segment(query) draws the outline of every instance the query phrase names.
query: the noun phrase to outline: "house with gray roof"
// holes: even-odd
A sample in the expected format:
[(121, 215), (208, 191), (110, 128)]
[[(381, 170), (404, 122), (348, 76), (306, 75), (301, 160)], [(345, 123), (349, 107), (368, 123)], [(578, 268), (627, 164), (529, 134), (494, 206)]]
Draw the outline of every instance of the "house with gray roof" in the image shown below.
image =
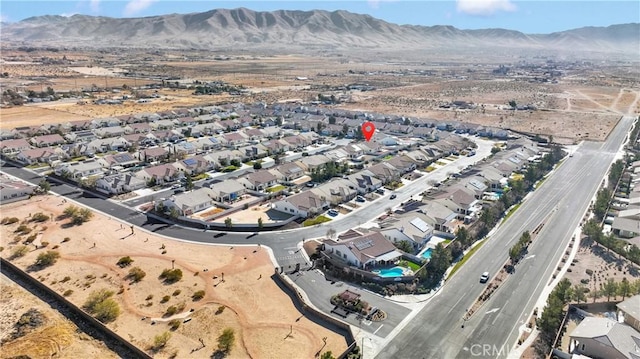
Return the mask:
[(55, 174), (62, 176), (67, 176), (72, 179), (77, 181), (83, 179), (91, 177), (98, 176), (102, 177), (104, 173), (103, 168), (99, 161), (94, 159), (81, 162), (77, 162), (63, 163), (57, 166), (54, 170)]
[(355, 198), (358, 193), (352, 182), (346, 179), (338, 178), (330, 181), (310, 190), (310, 191), (323, 198), (327, 198), (332, 205), (337, 205), (341, 203), (347, 202)]
[(159, 165), (148, 167), (136, 172), (135, 176), (146, 181), (154, 180), (158, 184), (162, 184), (166, 182), (171, 182), (179, 179), (184, 177), (184, 173), (180, 171), (172, 164), (162, 164)]
[(329, 209), (330, 204), (328, 198), (319, 196), (311, 191), (305, 191), (274, 202), (270, 205), (272, 209), (288, 214), (305, 218), (313, 216)]
[(624, 322), (634, 328), (635, 330), (640, 332), (640, 295), (635, 295), (617, 304), (618, 310), (622, 312), (622, 316), (624, 317)]
[(438, 201), (428, 201), (428, 202), (420, 206), (417, 211), (427, 216), (426, 218), (422, 218), (424, 221), (433, 226), (435, 230), (443, 232), (453, 233), (455, 231), (457, 215), (456, 211), (452, 210)]
[(412, 211), (407, 213), (398, 215), (394, 222), (383, 225), (382, 224), (380, 232), (389, 240), (394, 243), (398, 243), (404, 241), (410, 243), (414, 250), (414, 253), (420, 250), (430, 240), (433, 235), (434, 229), (433, 225), (428, 222), (433, 222), (433, 219), (428, 217), (427, 215), (418, 211)]
[(574, 354), (579, 354), (588, 356), (594, 358), (619, 359), (640, 359), (640, 333), (632, 327), (609, 318), (595, 317), (585, 317), (570, 334), (570, 352)]
[(245, 188), (256, 191), (263, 191), (270, 187), (276, 185), (278, 178), (274, 174), (267, 170), (260, 170), (255, 172), (254, 172), (237, 179), (238, 182), (242, 184)]
[(174, 209), (182, 216), (188, 216), (211, 207), (214, 205), (214, 198), (215, 194), (212, 189), (204, 187), (191, 191), (172, 196), (162, 202), (168, 212), (172, 209)]
[(25, 182), (15, 180), (3, 174), (0, 174), (0, 203), (8, 203), (23, 199), (29, 196), (34, 193), (35, 186), (29, 184)]
[(370, 233), (350, 239), (337, 241), (330, 239), (323, 241), (324, 248), (324, 252), (335, 258), (340, 258), (347, 265), (356, 267), (364, 270), (391, 263), (393, 263), (402, 257), (402, 253), (388, 240), (384, 236), (381, 232), (371, 232)]
[(35, 136), (30, 139), (31, 144), (37, 147), (47, 147), (62, 144), (66, 142), (64, 138), (60, 135), (56, 133), (56, 134), (45, 135), (39, 136)]
[(383, 182), (369, 170), (363, 170), (346, 176), (348, 180), (353, 183), (356, 190), (359, 194), (364, 194), (369, 193), (378, 189), (382, 187)]
[(322, 154), (317, 154), (319, 155), (315, 155), (303, 157), (300, 160), (296, 161), (298, 164), (305, 168), (305, 170), (308, 174), (312, 172), (317, 169), (321, 168), (328, 163), (333, 161), (328, 157)]
[(235, 180), (228, 179), (221, 182), (214, 183), (210, 183), (209, 187), (211, 190), (211, 196), (215, 201), (222, 202), (232, 202), (240, 198), (246, 192), (246, 188), (242, 184)]
[(125, 193), (144, 188), (146, 187), (146, 182), (130, 173), (119, 173), (113, 175), (102, 177), (96, 181), (96, 190), (111, 195), (115, 195)]
[(406, 155), (402, 155), (398, 156), (395, 156), (386, 162), (399, 170), (403, 173), (408, 173), (414, 171), (417, 167), (417, 162), (410, 157)]
[(392, 165), (386, 162), (382, 162), (371, 166), (367, 168), (373, 175), (380, 179), (383, 183), (387, 183), (392, 181), (399, 180), (402, 174), (400, 170), (396, 168)]

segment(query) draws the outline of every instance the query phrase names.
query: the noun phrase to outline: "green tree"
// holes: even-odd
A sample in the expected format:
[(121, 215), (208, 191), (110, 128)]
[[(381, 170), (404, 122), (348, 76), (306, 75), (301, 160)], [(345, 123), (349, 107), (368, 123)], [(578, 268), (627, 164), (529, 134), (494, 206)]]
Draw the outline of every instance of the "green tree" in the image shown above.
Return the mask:
[(467, 227), (459, 227), (457, 231), (456, 232), (456, 240), (460, 242), (464, 248), (465, 248), (469, 247), (472, 243), (472, 238), (469, 233), (469, 231), (465, 228)]
[(234, 329), (230, 328), (226, 328), (218, 338), (217, 340), (218, 344), (218, 350), (219, 350), (224, 353), (229, 353), (231, 350), (234, 344), (235, 340), (235, 334)]
[(618, 290), (618, 285), (614, 280), (613, 278), (609, 278), (602, 286), (602, 295), (607, 297), (607, 301), (611, 301), (610, 300), (613, 295), (614, 299), (617, 294)]
[(130, 279), (131, 281), (135, 283), (140, 281), (146, 276), (146, 272), (144, 272), (141, 268), (137, 267), (132, 267), (129, 271), (126, 278)]
[(413, 253), (414, 251), (414, 249), (412, 245), (409, 241), (405, 240), (401, 240), (403, 241), (396, 242), (394, 243), (395, 247), (407, 253)]
[(517, 107), (517, 102), (514, 100), (510, 100), (508, 103), (511, 108), (513, 109)]
[(229, 217), (228, 216), (225, 220), (225, 225), (227, 228), (231, 228), (233, 226), (232, 219)]
[(193, 190), (194, 186), (193, 180), (191, 176), (187, 175), (185, 181), (185, 188), (188, 192), (189, 191)]
[(253, 164), (253, 168), (256, 170), (262, 169), (262, 165), (260, 161), (255, 161)]
[(632, 294), (632, 287), (630, 283), (627, 279), (628, 278), (624, 277), (617, 287), (617, 295), (621, 296), (623, 301), (627, 297), (631, 296)]
[(587, 287), (586, 289), (583, 285), (577, 284), (573, 287), (572, 291), (572, 295), (573, 295), (572, 299), (578, 303), (578, 304), (582, 302), (586, 302), (587, 298), (586, 297), (586, 293)]
[(443, 243), (438, 243), (432, 252), (430, 261), (427, 265), (427, 271), (432, 277), (432, 279), (440, 278), (444, 274), (451, 264), (452, 257), (450, 251), (441, 244)]
[(260, 229), (264, 228), (262, 227), (264, 226), (262, 217), (259, 217), (258, 220), (258, 228)]
[(49, 182), (44, 179), (38, 183), (39, 188), (44, 192), (49, 192), (51, 187), (49, 183)]
[(120, 308), (116, 301), (111, 298), (115, 292), (106, 289), (102, 289), (93, 292), (89, 295), (83, 306), (84, 309), (103, 323), (107, 323), (115, 320), (120, 313)]
[(333, 355), (331, 351), (328, 351), (321, 354), (320, 359), (336, 359)]

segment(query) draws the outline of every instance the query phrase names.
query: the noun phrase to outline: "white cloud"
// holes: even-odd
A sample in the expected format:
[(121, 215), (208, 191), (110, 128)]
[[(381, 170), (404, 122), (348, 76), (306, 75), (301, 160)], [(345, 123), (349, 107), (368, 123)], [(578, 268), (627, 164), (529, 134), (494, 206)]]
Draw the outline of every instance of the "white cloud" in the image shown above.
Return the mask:
[(457, 8), (458, 12), (462, 12), (471, 15), (476, 15), (487, 16), (492, 15), (497, 12), (502, 11), (511, 12), (516, 11), (516, 6), (509, 0), (457, 0)]
[(154, 2), (157, 0), (130, 0), (125, 7), (124, 11), (124, 15), (126, 16), (130, 16), (134, 15), (147, 8)]
[(10, 21), (9, 17), (3, 14), (0, 14), (0, 22), (4, 22), (6, 23), (10, 22)]
[(90, 8), (93, 13), (98, 13), (100, 10), (100, 0), (90, 0)]
[(70, 17), (79, 13), (74, 12), (71, 12), (69, 13), (61, 13), (60, 16), (66, 17)]
[(380, 3), (385, 2), (395, 2), (399, 0), (367, 0), (368, 6), (374, 9), (378, 9), (380, 7)]

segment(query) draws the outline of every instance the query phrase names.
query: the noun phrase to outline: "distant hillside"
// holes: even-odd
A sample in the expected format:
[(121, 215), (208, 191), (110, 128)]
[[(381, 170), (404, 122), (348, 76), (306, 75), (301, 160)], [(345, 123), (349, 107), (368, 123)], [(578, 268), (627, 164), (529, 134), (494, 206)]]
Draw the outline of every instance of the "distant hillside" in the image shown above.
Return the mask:
[(201, 13), (175, 14), (138, 18), (114, 18), (79, 15), (68, 17), (50, 15), (29, 18), (16, 23), (2, 25), (1, 42), (37, 46), (56, 46), (194, 48), (210, 50), (236, 48), (307, 48), (328, 47), (340, 49), (366, 48), (405, 49), (501, 47), (539, 49), (576, 49), (594, 51), (636, 53), (640, 51), (640, 24), (628, 24), (605, 27), (589, 27), (554, 33), (532, 35), (505, 29), (462, 30), (450, 26), (430, 26), (396, 25), (369, 16), (342, 11), (295, 11), (281, 10), (269, 12), (258, 12), (243, 8), (233, 9), (217, 9)]

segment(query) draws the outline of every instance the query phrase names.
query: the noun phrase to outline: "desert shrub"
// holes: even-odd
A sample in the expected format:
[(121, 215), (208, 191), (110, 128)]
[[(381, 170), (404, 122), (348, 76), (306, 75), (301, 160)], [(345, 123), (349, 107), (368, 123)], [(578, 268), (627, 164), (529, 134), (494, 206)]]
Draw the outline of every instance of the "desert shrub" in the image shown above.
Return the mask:
[(586, 269), (585, 271), (587, 275), (591, 276), (592, 274), (593, 276), (593, 270), (589, 269)]
[(129, 278), (133, 283), (141, 281), (146, 275), (146, 274), (141, 268), (137, 267), (132, 267), (134, 268), (130, 269), (126, 277), (128, 280)]
[(4, 251), (5, 248), (2, 246), (0, 246), (0, 252)]
[(121, 286), (118, 291), (117, 294), (121, 294), (124, 293), (125, 289), (124, 286)]
[(69, 276), (65, 276), (60, 282), (64, 283), (70, 280), (71, 278)]
[(116, 264), (120, 267), (123, 268), (131, 264), (134, 260), (129, 256), (124, 256), (126, 257), (121, 257), (117, 262)]
[(181, 290), (180, 289), (176, 289), (172, 294), (174, 296), (178, 296), (181, 292)]
[(70, 237), (65, 237), (62, 241), (62, 243), (64, 243), (70, 241)]
[(58, 249), (59, 247), (59, 245), (55, 245), (51, 248), (54, 249)]
[(73, 290), (69, 289), (67, 290), (63, 293), (63, 297), (64, 296), (66, 297), (71, 295), (72, 293), (73, 295)]
[(154, 339), (153, 344), (151, 349), (155, 351), (158, 351), (165, 347), (168, 341), (171, 337), (171, 333), (167, 331), (167, 332), (162, 333), (155, 336)]
[(0, 223), (3, 225), (8, 225), (13, 224), (19, 222), (19, 219), (16, 217), (5, 217), (7, 218), (3, 218)]
[(49, 220), (50, 218), (50, 217), (40, 212), (36, 212), (38, 213), (33, 214), (30, 220), (30, 221), (35, 222), (45, 222)]
[(174, 319), (170, 321), (169, 320), (168, 324), (171, 330), (175, 331), (176, 330), (180, 327), (181, 323), (181, 320), (177, 319)]
[(222, 314), (224, 311), (226, 307), (224, 305), (220, 305), (222, 306), (219, 306), (215, 313), (217, 315)]
[(41, 241), (41, 246), (43, 247), (47, 247), (49, 244), (49, 242), (45, 241)]
[(182, 312), (186, 307), (186, 303), (183, 301), (177, 304), (177, 310), (178, 312)]
[(151, 294), (150, 294), (144, 299), (148, 301), (153, 299), (153, 295)]
[(73, 205), (69, 205), (63, 210), (63, 214), (62, 216), (66, 218), (69, 217), (71, 217), (78, 213), (79, 209), (78, 207)]
[(37, 234), (33, 234), (31, 235), (25, 239), (24, 244), (30, 244), (37, 238)]
[(28, 247), (24, 245), (20, 245), (18, 246), (17, 246), (13, 249), (11, 257), (13, 258), (17, 258), (22, 257), (28, 253), (29, 251)]
[(169, 301), (170, 300), (170, 296), (169, 295), (165, 295), (161, 300), (161, 303), (165, 303)]
[(168, 307), (165, 314), (166, 316), (170, 316), (176, 314), (178, 312), (178, 308), (175, 306), (171, 306), (169, 307)]
[(44, 253), (39, 254), (37, 258), (36, 259), (35, 265), (41, 267), (46, 267), (55, 264), (57, 260), (60, 256), (59, 252), (51, 250)]
[(28, 225), (22, 224), (18, 226), (14, 232), (16, 233), (27, 234), (31, 232), (33, 230), (27, 226)]
[(165, 283), (171, 284), (181, 280), (182, 276), (182, 271), (179, 269), (164, 269), (160, 275), (160, 279), (163, 279)]
[(224, 353), (229, 353), (231, 350), (234, 344), (235, 338), (235, 333), (233, 329), (231, 328), (227, 328), (225, 329), (224, 329), (222, 334), (218, 337), (217, 342), (218, 340), (218, 350)]
[(200, 290), (193, 293), (192, 298), (195, 301), (197, 301), (201, 299), (205, 296), (205, 292), (204, 290)]
[(90, 294), (83, 307), (84, 308), (97, 319), (104, 323), (107, 323), (116, 319), (120, 312), (120, 308), (116, 301), (111, 298), (114, 292), (106, 289), (101, 289)]

